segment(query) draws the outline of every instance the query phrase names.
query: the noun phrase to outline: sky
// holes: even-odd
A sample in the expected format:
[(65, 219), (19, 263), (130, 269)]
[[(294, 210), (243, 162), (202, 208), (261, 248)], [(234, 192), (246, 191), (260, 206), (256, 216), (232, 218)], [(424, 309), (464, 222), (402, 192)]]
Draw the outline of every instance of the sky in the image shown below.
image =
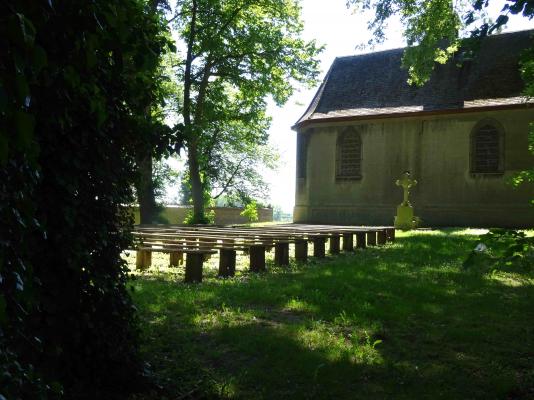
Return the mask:
[[(278, 108), (273, 102), (269, 102), (268, 113), (272, 118), (272, 123), (269, 132), (271, 145), (277, 149), (280, 155), (279, 168), (275, 171), (265, 171), (265, 177), (270, 186), (271, 197), (269, 202), (274, 206), (281, 206), (284, 212), (292, 212), (294, 204), (295, 184), (296, 133), (290, 129), (305, 111), (329, 68), (336, 57), (397, 48), (405, 47), (401, 26), (398, 20), (391, 21), (386, 32), (386, 40), (372, 49), (356, 49), (358, 45), (366, 43), (372, 37), (367, 28), (367, 21), (373, 18), (371, 14), (354, 13), (346, 7), (346, 0), (301, 0), (304, 25), (303, 37), (307, 40), (315, 40), (326, 48), (319, 57), (321, 64), (321, 73), (316, 87), (310, 90), (300, 87), (284, 106)], [(511, 17), (504, 31), (530, 29), (534, 29), (534, 20), (530, 21), (520, 16)], [(497, 16), (505, 1), (499, 0), (490, 3), (491, 7), (489, 11), (489, 16)], [(173, 193), (171, 197), (177, 196)]]

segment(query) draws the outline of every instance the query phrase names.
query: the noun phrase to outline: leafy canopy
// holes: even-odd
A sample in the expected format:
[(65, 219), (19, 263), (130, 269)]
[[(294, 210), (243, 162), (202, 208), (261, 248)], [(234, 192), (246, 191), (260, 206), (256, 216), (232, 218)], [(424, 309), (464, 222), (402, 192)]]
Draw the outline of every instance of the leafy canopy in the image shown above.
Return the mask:
[(256, 187), (265, 185), (259, 178), (258, 167), (271, 164), (274, 156), (257, 156), (269, 153), (267, 132), (270, 122), (266, 114), (266, 97), (271, 96), (278, 105), (284, 104), (294, 92), (296, 83), (313, 84), (318, 74), (318, 61), (316, 57), (321, 49), (314, 41), (306, 42), (301, 37), (303, 26), (300, 16), (300, 6), (298, 1), (282, 0), (223, 0), (188, 0), (178, 2), (178, 32), (185, 45), (187, 54), (179, 75), (184, 82), (184, 98), (183, 115), (194, 205), (204, 200), (197, 194), (203, 191), (195, 186), (212, 187), (219, 193), (226, 191), (242, 192), (247, 191), (242, 183), (247, 182)]
[[(347, 0), (347, 5), (353, 7), (357, 10), (372, 10), (376, 13), (374, 19), (368, 22), (368, 27), (374, 34), (369, 44), (381, 42), (385, 39), (385, 28), (390, 18), (394, 16), (399, 16), (404, 29), (403, 33), (408, 45), (403, 58), (403, 66), (409, 70), (409, 82), (418, 85), (423, 85), (430, 77), (436, 62), (442, 64), (446, 63), (459, 48), (461, 37), (471, 36), (476, 37), (484, 36), (497, 32), (508, 22), (510, 14), (523, 16), (529, 19), (534, 18), (534, 0), (507, 0), (504, 4), (499, 15), (492, 19), (488, 18), (488, 8), (490, 0), (461, 1), (441, 0)], [(527, 80), (527, 86), (532, 84), (532, 80)]]

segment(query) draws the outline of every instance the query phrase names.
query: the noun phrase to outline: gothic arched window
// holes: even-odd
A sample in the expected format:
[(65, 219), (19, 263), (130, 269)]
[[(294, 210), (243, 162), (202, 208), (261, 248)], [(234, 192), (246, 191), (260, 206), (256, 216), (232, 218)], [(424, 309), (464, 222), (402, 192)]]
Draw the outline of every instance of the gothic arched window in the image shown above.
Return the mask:
[(361, 136), (359, 132), (352, 128), (348, 128), (338, 134), (336, 148), (336, 180), (343, 181), (357, 180), (361, 179), (362, 175), (361, 166), (362, 168), (362, 145)]
[(492, 121), (486, 120), (478, 123), (473, 130), (471, 134), (471, 172), (476, 173), (501, 173), (504, 171), (503, 152), (504, 142), (503, 138), (504, 134), (500, 125)]

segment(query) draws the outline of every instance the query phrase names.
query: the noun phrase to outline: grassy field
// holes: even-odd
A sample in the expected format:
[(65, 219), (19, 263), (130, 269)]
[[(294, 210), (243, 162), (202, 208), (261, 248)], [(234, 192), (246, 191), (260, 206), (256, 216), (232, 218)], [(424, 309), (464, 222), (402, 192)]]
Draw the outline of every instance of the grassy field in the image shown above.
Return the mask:
[(371, 248), (284, 269), (271, 268), (265, 275), (253, 275), (241, 270), (235, 279), (216, 280), (212, 260), (208, 279), (200, 285), (181, 284), (182, 271), (171, 271), (160, 265), (132, 281), (134, 299), (139, 309), (143, 327), (143, 355), (150, 364), (154, 378), (164, 390), (142, 398), (340, 399), (534, 399), (534, 275), (525, 273), (464, 271), (461, 263), (477, 243), (475, 231), (447, 230), (401, 234), (395, 243), (379, 248)]

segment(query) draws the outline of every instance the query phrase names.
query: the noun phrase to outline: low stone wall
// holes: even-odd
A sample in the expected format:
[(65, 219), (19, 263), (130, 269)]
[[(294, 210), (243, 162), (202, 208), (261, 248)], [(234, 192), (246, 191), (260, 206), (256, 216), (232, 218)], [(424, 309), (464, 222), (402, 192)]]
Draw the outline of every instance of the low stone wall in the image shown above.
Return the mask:
[[(236, 224), (242, 224), (250, 222), (246, 217), (240, 215), (244, 208), (218, 207), (211, 207), (206, 209), (208, 213), (213, 210), (215, 211), (215, 224), (219, 225)], [(186, 218), (187, 214), (193, 208), (188, 206), (165, 206), (160, 215), (164, 219), (170, 224), (182, 224)], [(273, 222), (273, 209), (269, 208), (258, 209), (258, 222)], [(135, 206), (134, 211), (135, 224), (140, 224), (139, 208)]]

